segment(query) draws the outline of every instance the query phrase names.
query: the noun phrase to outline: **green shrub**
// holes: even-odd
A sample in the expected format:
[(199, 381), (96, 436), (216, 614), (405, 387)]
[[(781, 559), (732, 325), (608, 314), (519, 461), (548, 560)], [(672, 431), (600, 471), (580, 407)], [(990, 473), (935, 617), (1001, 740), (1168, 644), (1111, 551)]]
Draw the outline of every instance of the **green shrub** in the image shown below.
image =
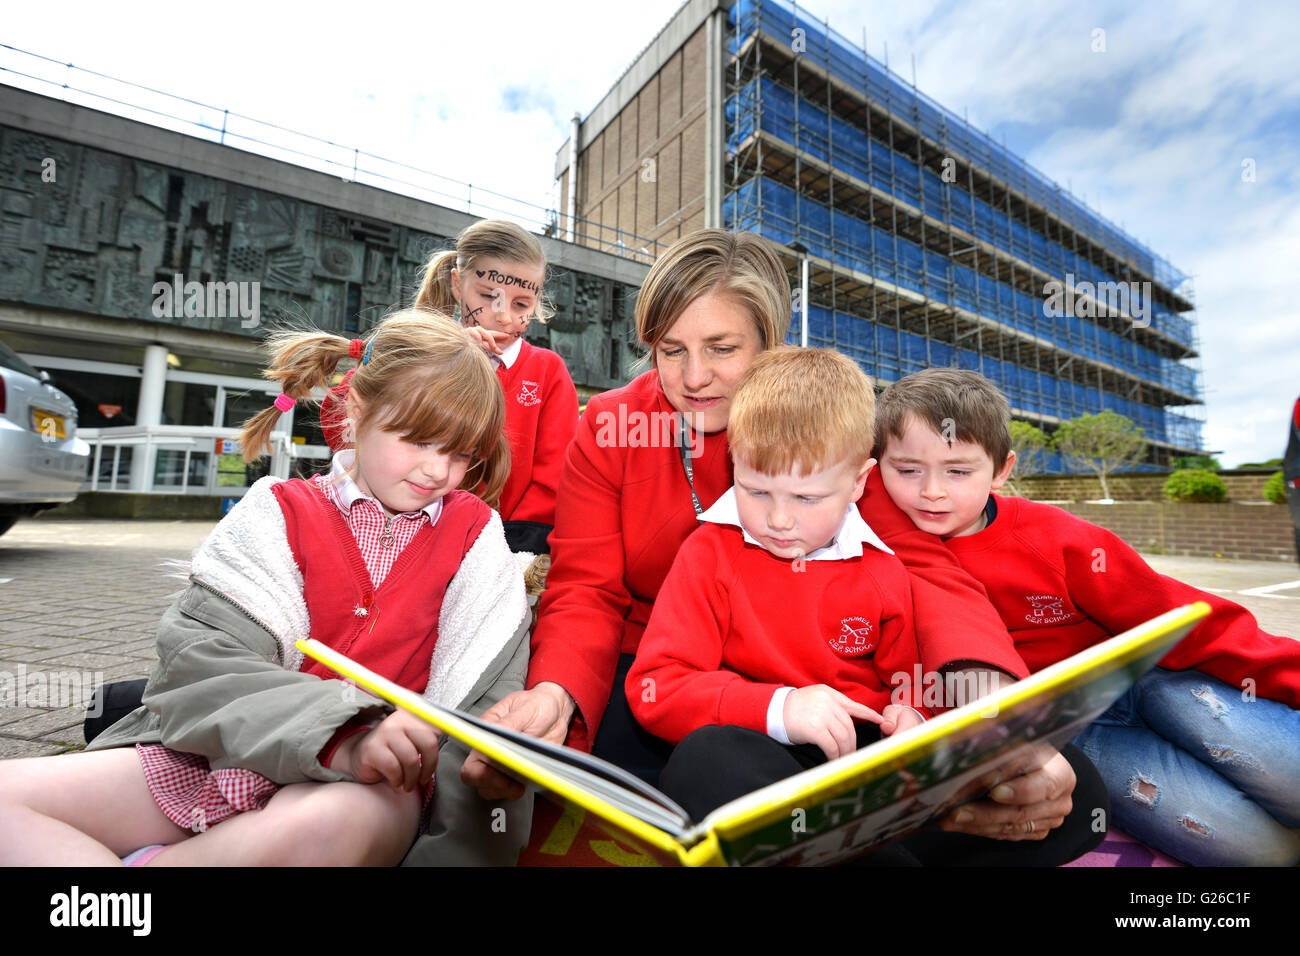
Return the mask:
[(1278, 504), (1286, 504), (1286, 496), (1284, 484), (1283, 472), (1279, 470), (1272, 475), (1266, 482), (1263, 490), (1264, 496), (1268, 501)]
[(1226, 485), (1219, 476), (1211, 472), (1200, 470), (1179, 470), (1170, 475), (1163, 487), (1163, 492), (1170, 500), (1178, 502), (1221, 502), (1227, 499)]
[(1190, 456), (1176, 457), (1172, 459), (1172, 465), (1174, 469), (1197, 469), (1217, 472), (1223, 469), (1218, 459), (1210, 456), (1199, 455), (1197, 456)]

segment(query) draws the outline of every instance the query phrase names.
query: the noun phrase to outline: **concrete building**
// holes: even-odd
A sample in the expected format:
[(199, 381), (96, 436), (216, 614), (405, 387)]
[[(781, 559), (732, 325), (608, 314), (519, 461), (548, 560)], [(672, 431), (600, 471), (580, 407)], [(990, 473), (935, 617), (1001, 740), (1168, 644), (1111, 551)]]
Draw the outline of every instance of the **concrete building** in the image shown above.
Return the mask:
[[(361, 335), (391, 309), (411, 303), (425, 262), (477, 217), (173, 131), (0, 85), (0, 338), (77, 402), (80, 428), (159, 427), (232, 429), (268, 404), (279, 390), (261, 377), (264, 337), (275, 327), (306, 324), (347, 335)], [(622, 384), (637, 354), (631, 307), (647, 265), (555, 239), (542, 239), (551, 266), (546, 291), (556, 310), (550, 324), (531, 323), (527, 338), (561, 353), (583, 394)], [(237, 493), (262, 473), (229, 454), (173, 439), (174, 448), (149, 448), (141, 467), (130, 467), (138, 444), (120, 448), (117, 462), (133, 490)], [(301, 409), (281, 420), (295, 442), (311, 447), (322, 443), (316, 416)], [(108, 458), (99, 465), (103, 481), (111, 478)]]
[(575, 130), (555, 156), (562, 211), (556, 225), (578, 243), (623, 254), (627, 249), (654, 251), (702, 225), (751, 230), (769, 239), (788, 267), (798, 295), (791, 341), (815, 345), (832, 346), (855, 358), (882, 386), (922, 367), (955, 366), (978, 369), (1008, 394), (1016, 417), (1052, 430), (1060, 421), (1111, 408), (1140, 424), (1150, 442), (1149, 467), (1201, 450), (1202, 403), (1193, 297), (1188, 277), (999, 144), (923, 94), (802, 8), (774, 0), (688, 0)]

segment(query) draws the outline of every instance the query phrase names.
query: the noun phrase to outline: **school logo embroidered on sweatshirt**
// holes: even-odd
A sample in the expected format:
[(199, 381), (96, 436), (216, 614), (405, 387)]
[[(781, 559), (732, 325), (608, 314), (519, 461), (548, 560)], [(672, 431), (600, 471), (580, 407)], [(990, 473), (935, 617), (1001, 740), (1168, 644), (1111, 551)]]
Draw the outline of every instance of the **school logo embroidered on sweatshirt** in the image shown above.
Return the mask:
[(1051, 595), (1026, 595), (1026, 600), (1031, 606), (1030, 612), (1025, 618), (1030, 624), (1049, 625), (1069, 620), (1074, 616), (1073, 609), (1066, 611), (1064, 598)]
[(530, 406), (540, 404), (540, 387), (539, 383), (532, 381), (524, 380), (521, 385), (521, 389), (517, 396), (517, 400), (521, 405)]
[(841, 620), (838, 632), (828, 639), (831, 649), (841, 656), (854, 657), (870, 653), (877, 647), (873, 638), (874, 624), (865, 618), (854, 616)]

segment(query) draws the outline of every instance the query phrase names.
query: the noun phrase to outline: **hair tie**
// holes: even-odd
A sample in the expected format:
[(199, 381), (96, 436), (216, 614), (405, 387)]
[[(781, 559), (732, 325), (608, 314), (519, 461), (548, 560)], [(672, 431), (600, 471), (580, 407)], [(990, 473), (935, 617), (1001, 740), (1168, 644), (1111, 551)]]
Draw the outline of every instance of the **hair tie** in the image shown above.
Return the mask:
[(361, 359), (361, 364), (363, 365), (369, 362), (374, 342), (379, 332), (375, 332), (371, 337), (369, 341), (366, 345), (364, 353)]
[(293, 409), (296, 404), (296, 400), (290, 396), (282, 392), (274, 399), (274, 407), (278, 409), (281, 413), (286, 413)]
[(357, 338), (352, 338), (349, 343), (349, 349), (348, 354), (351, 359), (355, 360), (361, 358), (363, 349), (365, 345), (364, 340)]

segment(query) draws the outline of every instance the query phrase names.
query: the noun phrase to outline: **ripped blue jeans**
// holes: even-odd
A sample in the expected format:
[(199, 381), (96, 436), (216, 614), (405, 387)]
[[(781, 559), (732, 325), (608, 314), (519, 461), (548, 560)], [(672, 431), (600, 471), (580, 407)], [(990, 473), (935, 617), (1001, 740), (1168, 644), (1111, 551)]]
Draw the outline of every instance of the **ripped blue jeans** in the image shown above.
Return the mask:
[(1300, 713), (1280, 702), (1246, 698), (1243, 692), (1197, 671), (1173, 671), (1157, 668), (1146, 675), (1073, 741), (1097, 766), (1110, 794), (1114, 825), (1142, 842), (1190, 865), (1296, 865), (1300, 860)]

